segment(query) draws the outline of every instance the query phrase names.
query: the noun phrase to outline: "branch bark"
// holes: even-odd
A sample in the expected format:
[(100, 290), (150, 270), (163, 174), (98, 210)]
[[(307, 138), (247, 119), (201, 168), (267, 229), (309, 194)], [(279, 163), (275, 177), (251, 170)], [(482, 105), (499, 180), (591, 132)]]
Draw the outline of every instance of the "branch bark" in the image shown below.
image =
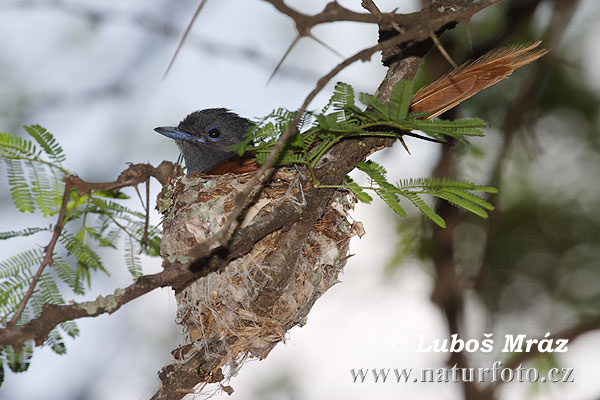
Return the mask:
[[(271, 268), (283, 274), (294, 266), (300, 250), (305, 244), (308, 235), (316, 221), (321, 217), (324, 208), (334, 191), (327, 189), (313, 189), (307, 193), (307, 206), (303, 208), (299, 214), (299, 219), (285, 233), (284, 245), (275, 250), (267, 260)], [(355, 168), (356, 164), (375, 151), (393, 145), (394, 139), (367, 138), (345, 140), (332, 148), (328, 158), (333, 161), (320, 166), (315, 172), (318, 180), (324, 185), (335, 185), (340, 184), (348, 172)], [(152, 399), (178, 399), (183, 396), (179, 390), (183, 387), (190, 388), (201, 382), (213, 381), (197, 372), (200, 366), (209, 370), (219, 365), (219, 360), (208, 359), (197, 354), (185, 363), (169, 364), (159, 374), (162, 386)], [(389, 70), (377, 93), (380, 99), (387, 102), (392, 85), (399, 80), (413, 78), (421, 64), (422, 58), (431, 46), (428, 34), (425, 42), (412, 41), (392, 52), (394, 59), (388, 59)], [(405, 32), (405, 34), (387, 38), (377, 45), (358, 53), (341, 63), (328, 74), (319, 80), (316, 87), (309, 94), (297, 114), (297, 120), (313, 98), (333, 76), (352, 62), (369, 57), (376, 50), (387, 49), (405, 41), (406, 37), (419, 37), (418, 33)], [(259, 308), (268, 309), (285, 288), (286, 279), (274, 280), (273, 284), (261, 292)], [(290, 129), (284, 133), (281, 141), (285, 140), (295, 132)], [(202, 269), (211, 264), (196, 260), (195, 264)], [(237, 200), (238, 204), (245, 204), (245, 197)], [(293, 127), (297, 126), (297, 121), (289, 125)]]
[[(27, 340), (35, 340), (36, 345), (41, 345), (51, 330), (61, 322), (115, 312), (124, 304), (158, 287), (170, 286), (179, 291), (195, 280), (224, 267), (229, 261), (248, 252), (257, 240), (278, 229), (290, 227), (288, 234), (293, 240), (293, 245), (280, 249), (280, 256), (273, 263), (293, 263), (299, 247), (304, 243), (307, 233), (321, 214), (333, 191), (326, 189), (313, 189), (306, 194), (307, 204), (302, 210), (286, 204), (267, 218), (258, 220), (246, 228), (237, 230), (227, 243), (224, 250), (210, 252), (207, 245), (197, 252), (198, 258), (191, 264), (172, 263), (160, 273), (140, 277), (135, 283), (108, 296), (99, 296), (95, 301), (64, 305), (45, 305), (40, 316), (26, 324), (0, 329), (0, 344), (9, 344), (19, 348)], [(390, 49), (405, 43), (385, 58), (390, 70), (378, 90), (379, 99), (387, 101), (392, 84), (401, 79), (409, 79), (413, 77), (429, 47), (429, 29), (439, 30), (448, 25), (467, 20), (474, 14), (499, 0), (485, 0), (467, 5), (457, 0), (454, 7), (427, 13), (431, 19), (426, 20), (425, 12), (394, 16), (393, 21), (407, 29), (401, 34), (396, 33), (392, 37), (384, 38), (376, 45), (361, 51), (341, 63), (320, 79), (315, 87), (308, 95), (297, 114), (297, 120), (313, 99), (333, 77), (347, 66), (358, 60), (367, 60), (377, 51)], [(329, 159), (334, 161), (326, 163), (315, 170), (318, 179), (325, 185), (333, 185), (341, 183), (345, 175), (353, 169), (357, 163), (375, 151), (390, 146), (395, 142), (391, 139), (367, 138), (362, 140), (354, 139), (343, 141), (332, 148)], [(154, 176), (164, 185), (166, 181), (165, 175), (158, 169), (148, 166), (148, 171), (144, 172), (130, 167), (114, 182), (92, 184), (75, 177), (70, 177), (72, 185), (83, 192), (94, 190), (115, 190), (142, 182), (149, 176)], [(377, 23), (383, 26), (386, 20), (376, 15), (344, 13), (336, 3), (331, 3), (320, 15), (307, 17), (311, 24), (339, 21), (345, 15), (352, 21)], [(279, 1), (271, 1), (292, 18), (301, 18), (298, 13), (293, 12)], [(261, 182), (263, 174), (273, 165), (268, 162), (249, 185), (255, 185)], [(281, 138), (281, 145), (296, 132), (290, 128)], [(238, 200), (238, 204), (245, 203), (249, 190)], [(241, 207), (229, 218), (233, 222), (241, 211)]]

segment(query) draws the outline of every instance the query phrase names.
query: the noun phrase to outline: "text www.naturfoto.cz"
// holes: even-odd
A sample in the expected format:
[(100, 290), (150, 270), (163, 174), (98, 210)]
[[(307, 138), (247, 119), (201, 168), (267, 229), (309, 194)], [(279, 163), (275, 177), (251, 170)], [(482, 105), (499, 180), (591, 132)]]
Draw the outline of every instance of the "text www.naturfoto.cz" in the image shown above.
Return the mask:
[(527, 382), (531, 383), (540, 382), (574, 382), (573, 374), (573, 368), (552, 368), (541, 373), (535, 368), (525, 368), (521, 365), (515, 368), (502, 367), (502, 362), (496, 360), (491, 368), (460, 368), (455, 365), (450, 368), (421, 368), (417, 369), (409, 368), (384, 369), (370, 368), (362, 368), (350, 369), (350, 373), (354, 383), (363, 383), (367, 382), (384, 383), (388, 382), (401, 383), (436, 383), (459, 382), (502, 382), (506, 383), (515, 382)]

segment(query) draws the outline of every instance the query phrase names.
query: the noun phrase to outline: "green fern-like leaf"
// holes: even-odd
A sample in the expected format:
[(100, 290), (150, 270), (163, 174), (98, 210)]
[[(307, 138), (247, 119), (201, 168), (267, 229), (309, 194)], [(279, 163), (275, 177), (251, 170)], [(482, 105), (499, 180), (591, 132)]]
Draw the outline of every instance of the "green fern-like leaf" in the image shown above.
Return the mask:
[(29, 184), (37, 207), (45, 216), (58, 214), (62, 200), (62, 196), (64, 189), (64, 183), (60, 178), (45, 166), (36, 166), (33, 162), (29, 162)]
[(29, 268), (39, 265), (44, 257), (44, 252), (40, 249), (31, 249), (15, 255), (1, 262), (0, 263), (0, 279), (7, 279), (24, 274)]
[(31, 126), (24, 126), (24, 128), (36, 141), (44, 151), (48, 155), (50, 159), (59, 165), (67, 159), (62, 148), (56, 140), (53, 135), (40, 125), (33, 125)]
[(112, 217), (125, 219), (128, 220), (132, 218), (136, 220), (143, 219), (146, 217), (143, 213), (133, 210), (114, 201), (109, 201), (93, 196), (90, 199), (90, 206), (86, 208), (85, 212), (91, 212), (96, 213), (102, 215), (111, 215)]
[(391, 121), (401, 121), (406, 120), (409, 113), (409, 109), (412, 101), (413, 91), (413, 82), (410, 80), (399, 80), (392, 88), (390, 95), (389, 107), (390, 117)]
[(434, 191), (448, 189), (470, 190), (475, 191), (480, 191), (490, 193), (497, 193), (497, 189), (489, 186), (481, 186), (462, 179), (450, 178), (411, 178), (400, 181), (397, 185), (400, 190), (413, 189), (424, 189), (430, 191)]
[(439, 135), (450, 136), (464, 142), (464, 136), (483, 136), (483, 132), (480, 128), (487, 126), (483, 120), (476, 118), (471, 119), (448, 120), (434, 119), (416, 119), (412, 120), (412, 125), (411, 129), (419, 130), (434, 138), (439, 139)]
[(66, 321), (66, 322), (59, 323), (60, 329), (73, 338), (79, 335), (79, 330), (76, 323), (73, 321)]
[(375, 182), (380, 186), (381, 186), (388, 182), (386, 176), (387, 172), (384, 167), (370, 160), (365, 161), (357, 163), (357, 168), (368, 175), (371, 180)]
[(381, 188), (374, 189), (376, 193), (395, 213), (402, 217), (407, 217), (406, 211), (400, 206), (399, 199), (395, 191), (395, 187), (389, 183), (386, 182), (381, 185)]
[(46, 304), (65, 304), (64, 300), (53, 277), (45, 271), (40, 277), (35, 289), (27, 304), (28, 313), (24, 314), (19, 320), (19, 323), (25, 323), (34, 318), (38, 318), (41, 313), (42, 307)]
[(111, 247), (115, 249), (117, 248), (116, 243), (116, 238), (118, 238), (120, 231), (116, 229), (109, 231), (109, 235), (105, 236), (101, 233), (91, 227), (86, 227), (85, 230), (89, 234), (91, 238), (95, 239), (100, 247)]
[(397, 214), (402, 217), (406, 217), (407, 215), (404, 209), (400, 206), (398, 197), (396, 193), (396, 188), (388, 182), (385, 176), (387, 171), (380, 165), (372, 161), (366, 161), (358, 163), (357, 167), (368, 175), (372, 182), (376, 184), (374, 188), (375, 193)]
[(30, 364), (33, 353), (34, 345), (34, 340), (26, 340), (20, 353), (16, 353), (12, 346), (8, 345), (4, 347), (4, 351), (9, 368), (14, 372), (23, 372), (27, 370)]
[[(332, 95), (329, 102), (333, 107), (335, 111), (339, 112), (339, 117), (335, 118), (338, 122), (349, 116), (346, 113), (349, 108), (355, 107), (355, 97), (353, 88), (349, 85), (341, 82), (338, 82), (335, 87)], [(325, 114), (325, 110), (329, 107), (326, 107), (321, 114)]]
[[(137, 252), (146, 254), (152, 256), (160, 256), (160, 249), (161, 235), (157, 232), (157, 228), (152, 226), (148, 227), (145, 226), (145, 221), (141, 220), (130, 222), (127, 228), (128, 236), (132, 238), (136, 241), (135, 247)], [(146, 240), (147, 240), (146, 247), (141, 247), (146, 229), (148, 229)]]
[(66, 347), (62, 338), (57, 328), (55, 328), (49, 333), (44, 345), (48, 345), (55, 353), (62, 355), (66, 353)]
[(130, 273), (135, 279), (142, 275), (142, 269), (141, 260), (139, 256), (138, 242), (134, 241), (132, 237), (128, 237), (126, 241), (125, 254), (125, 262)]
[(33, 194), (27, 179), (22, 160), (8, 159), (4, 159), (7, 169), (8, 181), (13, 202), (16, 208), (21, 212), (33, 212), (35, 209), (35, 203)]
[(0, 157), (7, 159), (36, 159), (41, 153), (32, 141), (25, 139), (21, 137), (12, 135), (4, 132), (0, 132)]
[(48, 228), (44, 228), (34, 227), (32, 228), (26, 228), (22, 230), (18, 231), (14, 231), (0, 232), (0, 240), (4, 240), (9, 239), (16, 237), (25, 237), (30, 236), (42, 231), (50, 231), (50, 229)]
[(54, 255), (53, 258), (53, 263), (54, 269), (58, 277), (73, 290), (74, 293), (79, 294), (84, 294), (85, 292), (83, 282), (81, 278), (76, 269), (67, 263), (62, 257)]
[(359, 100), (367, 106), (367, 112), (375, 116), (375, 119), (385, 121), (390, 121), (390, 113), (389, 106), (383, 103), (376, 97), (370, 94), (364, 93), (359, 93)]
[(420, 198), (417, 194), (413, 193), (403, 193), (403, 196), (413, 203), (420, 211), (434, 222), (439, 226), (446, 229), (446, 224), (443, 218), (440, 216)]
[(467, 200), (452, 193), (442, 191), (440, 192), (433, 192), (432, 194), (437, 197), (441, 198), (458, 207), (462, 208), (475, 214), (483, 218), (488, 218), (488, 214), (484, 209), (473, 203)]
[[(7, 320), (15, 312), (26, 292), (33, 278), (32, 267), (38, 267), (43, 259), (44, 255), (41, 249), (32, 249), (17, 254), (1, 262), (0, 263), (0, 319)], [(27, 322), (26, 317), (22, 315), (20, 322)]]
[(64, 304), (64, 300), (56, 283), (56, 282), (50, 274), (45, 272), (41, 275), (36, 288), (39, 292), (42, 298), (43, 302), (42, 304)]
[[(27, 131), (43, 149), (39, 150), (33, 141), (4, 133), (0, 133), (0, 156), (7, 167), (7, 174), (13, 202), (18, 210), (22, 212), (34, 212), (37, 206), (46, 216), (57, 212), (63, 185), (62, 178), (67, 173), (60, 164), (65, 159), (62, 149), (51, 134), (39, 125), (24, 127)], [(47, 156), (49, 160), (42, 158), (43, 153)]]
[(373, 198), (348, 176), (345, 177), (346, 183), (349, 189), (354, 193), (358, 200), (364, 203), (368, 204), (372, 202)]
[(406, 211), (402, 208), (399, 202), (398, 196), (394, 192), (380, 189), (375, 189), (376, 194), (397, 214), (401, 217), (405, 218), (407, 215)]
[(298, 130), (301, 132), (306, 129), (310, 128), (314, 123), (315, 121), (315, 117), (313, 113), (309, 112), (305, 112), (301, 117), (299, 123)]
[(109, 275), (108, 271), (104, 267), (99, 256), (88, 244), (71, 234), (63, 233), (59, 238), (59, 240), (65, 247), (68, 252), (77, 259), (77, 271), (80, 278), (85, 278), (88, 282), (88, 287), (90, 282), (90, 271), (101, 271)]
[(488, 202), (480, 197), (469, 192), (455, 188), (447, 188), (443, 190), (448, 193), (451, 193), (463, 198), (468, 201), (482, 208), (492, 211), (496, 208)]

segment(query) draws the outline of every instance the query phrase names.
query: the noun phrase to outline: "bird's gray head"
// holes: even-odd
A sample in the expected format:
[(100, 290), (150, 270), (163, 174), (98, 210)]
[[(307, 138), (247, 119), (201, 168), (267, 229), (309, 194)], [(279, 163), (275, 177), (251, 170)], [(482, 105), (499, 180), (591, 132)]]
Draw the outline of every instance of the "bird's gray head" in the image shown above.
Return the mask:
[(229, 150), (230, 146), (240, 143), (244, 135), (251, 125), (250, 121), (224, 108), (213, 108), (193, 112), (183, 119), (177, 127), (157, 127), (155, 131), (175, 140), (183, 155), (187, 168), (188, 175), (197, 172), (205, 172), (236, 155), (235, 153)]

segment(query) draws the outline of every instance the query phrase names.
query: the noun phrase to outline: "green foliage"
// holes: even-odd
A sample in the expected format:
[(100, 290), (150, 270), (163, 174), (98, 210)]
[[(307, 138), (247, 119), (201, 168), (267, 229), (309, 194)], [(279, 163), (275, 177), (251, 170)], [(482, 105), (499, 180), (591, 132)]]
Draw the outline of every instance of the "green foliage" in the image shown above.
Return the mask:
[(32, 228), (26, 228), (22, 230), (18, 231), (14, 231), (0, 232), (0, 240), (4, 240), (16, 237), (26, 237), (32, 235), (41, 231), (49, 231), (52, 229), (46, 228), (41, 228), (36, 227)]
[(3, 347), (3, 354), (10, 369), (14, 372), (23, 372), (27, 370), (30, 364), (33, 353), (34, 344), (33, 340), (29, 340), (25, 342), (22, 350), (18, 353), (13, 350), (12, 346), (7, 345)]
[[(118, 240), (124, 240), (125, 263), (134, 279), (142, 275), (141, 253), (159, 255), (160, 235), (154, 227), (147, 226), (146, 215), (126, 207), (120, 201), (129, 197), (113, 191), (94, 191), (84, 194), (73, 188), (66, 194), (64, 180), (70, 173), (62, 166), (66, 158), (61, 147), (52, 134), (39, 125), (25, 127), (29, 139), (0, 132), (0, 156), (6, 168), (13, 203), (20, 212), (39, 212), (45, 217), (51, 217), (55, 224), (60, 211), (64, 208), (64, 218), (58, 218), (59, 226), (49, 224), (47, 228), (34, 227), (0, 233), (0, 240), (43, 234), (59, 234), (51, 254), (37, 247), (15, 255), (0, 263), (0, 321), (4, 327), (17, 311), (36, 276), (38, 281), (17, 322), (23, 324), (40, 316), (43, 304), (65, 304), (60, 288), (69, 288), (74, 294), (83, 294), (91, 284), (94, 273), (108, 273), (97, 250), (103, 248), (117, 248)], [(425, 119), (426, 113), (410, 113), (413, 89), (411, 81), (400, 81), (392, 88), (389, 104), (384, 104), (373, 95), (362, 93), (357, 97), (366, 107), (362, 108), (356, 104), (355, 93), (351, 86), (338, 82), (327, 105), (319, 112), (308, 112), (299, 117), (298, 132), (288, 142), (277, 158), (276, 165), (302, 164), (308, 167), (315, 184), (319, 187), (314, 172), (315, 165), (333, 145), (343, 139), (370, 136), (397, 138), (407, 135), (442, 142), (450, 138), (466, 143), (465, 137), (482, 135), (483, 120), (475, 119), (449, 121)], [(361, 187), (349, 178), (345, 187), (355, 193), (359, 200), (370, 203), (373, 199), (365, 190), (373, 190), (394, 212), (403, 217), (407, 215), (399, 200), (406, 199), (442, 228), (446, 223), (420, 198), (424, 194), (435, 196), (483, 217), (492, 206), (471, 191), (495, 191), (463, 181), (429, 179), (404, 181), (394, 185), (387, 181), (385, 168), (370, 161), (359, 163), (358, 168), (369, 176), (369, 186)], [(252, 150), (260, 163), (264, 162), (279, 138), (297, 116), (294, 112), (281, 108), (255, 123), (242, 143), (234, 148), (240, 154)], [(0, 349), (0, 373), (3, 377), (4, 361), (14, 371), (24, 371), (28, 367), (33, 350), (33, 342), (28, 342), (17, 355), (8, 345)], [(64, 354), (66, 350), (62, 335), (76, 336), (78, 331), (74, 322), (67, 322), (51, 331), (46, 342), (57, 354)]]
[(383, 167), (371, 161), (367, 161), (365, 162), (361, 162), (357, 165), (358, 169), (366, 173), (370, 179), (370, 189), (374, 190), (377, 195), (397, 214), (402, 217), (406, 217), (407, 215), (404, 209), (400, 205), (398, 195), (395, 191), (395, 187), (387, 181), (385, 176), (387, 172)]
[[(367, 107), (363, 109), (356, 106), (354, 91), (350, 85), (338, 83), (326, 106), (318, 113), (306, 112), (298, 129), (299, 133), (294, 136), (279, 155), (276, 165), (303, 164), (307, 166), (316, 186), (318, 185), (313, 169), (322, 156), (338, 141), (349, 137), (372, 136), (399, 138), (405, 135), (445, 142), (450, 138), (467, 144), (466, 136), (483, 136), (481, 129), (486, 124), (480, 119), (462, 119), (450, 121), (438, 119), (426, 119), (427, 113), (410, 113), (413, 91), (413, 81), (404, 80), (396, 83), (391, 91), (389, 104), (385, 104), (373, 95), (361, 93), (358, 99)], [(446, 222), (422, 200), (421, 195), (428, 194), (442, 199), (485, 218), (488, 210), (494, 209), (489, 203), (470, 192), (476, 190), (495, 194), (495, 189), (457, 180), (431, 179), (411, 180), (394, 185), (386, 181), (384, 168), (372, 162), (361, 162), (357, 167), (369, 176), (371, 186), (364, 188), (347, 178), (347, 186), (362, 202), (370, 203), (372, 199), (364, 190), (371, 189), (399, 216), (406, 217), (407, 213), (400, 204), (400, 197), (404, 197), (425, 215), (442, 228)], [(259, 164), (265, 161), (282, 133), (287, 129), (294, 118), (296, 113), (283, 109), (278, 109), (264, 119), (257, 121), (242, 143), (234, 148), (240, 155), (247, 151), (254, 151)], [(426, 137), (411, 132), (416, 130), (422, 132)]]
[(41, 249), (37, 248), (22, 252), (11, 257), (0, 263), (0, 314), (4, 324), (16, 310), (28, 287), (33, 277), (33, 268), (37, 267), (43, 259), (44, 255)]
[(345, 177), (347, 186), (355, 195), (359, 201), (363, 202), (368, 204), (372, 202), (373, 198), (348, 176)]
[[(70, 173), (62, 166), (66, 158), (62, 148), (51, 133), (39, 125), (24, 127), (30, 138), (24, 138), (0, 132), (0, 158), (6, 167), (11, 196), (16, 208), (22, 212), (40, 212), (43, 217), (51, 218), (51, 223), (45, 227), (32, 227), (0, 233), (0, 240), (27, 237), (46, 233), (47, 241), (58, 230), (57, 245), (51, 255), (46, 253), (45, 249), (35, 247), (10, 257), (0, 263), (0, 326), (6, 326), (18, 310), (37, 273), (40, 277), (16, 324), (24, 324), (40, 316), (43, 304), (66, 304), (61, 291), (68, 287), (74, 294), (84, 294), (96, 272), (108, 273), (96, 249), (101, 248), (117, 248), (119, 239), (125, 241), (125, 264), (135, 279), (142, 274), (140, 252), (155, 256), (159, 254), (160, 236), (155, 227), (146, 227), (146, 216), (119, 203), (119, 201), (130, 198), (123, 193), (110, 191), (95, 191), (84, 194), (73, 188), (66, 198), (64, 219), (59, 227), (55, 227), (63, 203), (65, 187), (64, 180)], [(18, 354), (9, 346), (0, 347), (0, 385), (3, 378), (5, 362), (15, 373), (27, 370), (33, 351), (33, 342), (28, 342)], [(67, 351), (61, 335), (78, 336), (78, 329), (73, 321), (62, 323), (50, 333), (45, 343), (60, 355)], [(42, 265), (46, 265), (41, 274), (37, 272)]]
[(139, 256), (140, 252), (138, 242), (134, 240), (130, 235), (126, 240), (125, 253), (125, 261), (128, 269), (131, 274), (135, 279), (142, 275), (142, 271), (141, 260)]
[(89, 287), (91, 284), (91, 271), (101, 271), (107, 274), (109, 273), (103, 266), (99, 255), (85, 242), (85, 230), (81, 229), (77, 235), (73, 235), (69, 233), (64, 233), (60, 236), (59, 240), (64, 246), (68, 253), (76, 259), (76, 275), (79, 286), (84, 278)]
[(6, 165), (9, 184), (13, 201), (18, 210), (22, 212), (33, 212), (38, 208), (45, 216), (55, 214), (60, 208), (63, 186), (62, 178), (68, 173), (61, 164), (65, 157), (60, 146), (56, 142), (53, 135), (38, 125), (24, 128), (33, 137), (34, 141), (0, 132), (0, 157)]
[[(372, 161), (360, 162), (357, 167), (368, 175), (370, 179), (370, 186), (362, 189), (372, 189), (381, 198), (400, 216), (406, 217), (406, 213), (400, 205), (399, 197), (403, 197), (410, 201), (420, 211), (440, 227), (446, 228), (445, 222), (431, 207), (427, 205), (420, 196), (424, 194), (431, 195), (445, 200), (458, 207), (474, 213), (480, 217), (487, 218), (488, 216), (485, 210), (493, 210), (494, 208), (490, 203), (470, 192), (477, 191), (491, 193), (498, 192), (494, 187), (481, 186), (462, 180), (442, 178), (444, 179), (434, 178), (408, 179), (393, 185), (387, 181), (385, 168)], [(349, 188), (356, 193), (356, 188)]]
[(62, 166), (60, 164), (66, 160), (66, 156), (64, 155), (62, 147), (58, 143), (51, 133), (39, 125), (34, 125), (32, 126), (24, 126), (24, 129), (30, 134), (40, 146), (50, 159), (53, 162), (58, 166)]
[[(433, 140), (443, 142), (450, 138), (466, 143), (465, 136), (482, 136), (480, 128), (486, 125), (481, 119), (463, 119), (451, 121), (422, 119), (427, 115), (423, 113), (410, 113), (410, 107), (413, 89), (411, 81), (400, 81), (392, 88), (389, 106), (372, 95), (361, 93), (358, 99), (367, 106), (364, 110), (356, 106), (353, 88), (345, 83), (338, 83), (328, 103), (320, 113), (305, 113), (298, 129), (299, 133), (292, 138), (278, 157), (276, 165), (299, 164), (306, 164), (314, 177), (313, 168), (328, 149), (340, 140), (351, 137), (374, 136), (400, 138), (404, 135), (420, 136), (411, 132), (417, 129)], [(240, 155), (247, 151), (255, 151), (258, 162), (262, 164), (272, 150), (281, 134), (286, 130), (294, 118), (296, 113), (280, 108), (276, 110), (267, 117), (257, 121), (242, 143), (233, 147)]]

